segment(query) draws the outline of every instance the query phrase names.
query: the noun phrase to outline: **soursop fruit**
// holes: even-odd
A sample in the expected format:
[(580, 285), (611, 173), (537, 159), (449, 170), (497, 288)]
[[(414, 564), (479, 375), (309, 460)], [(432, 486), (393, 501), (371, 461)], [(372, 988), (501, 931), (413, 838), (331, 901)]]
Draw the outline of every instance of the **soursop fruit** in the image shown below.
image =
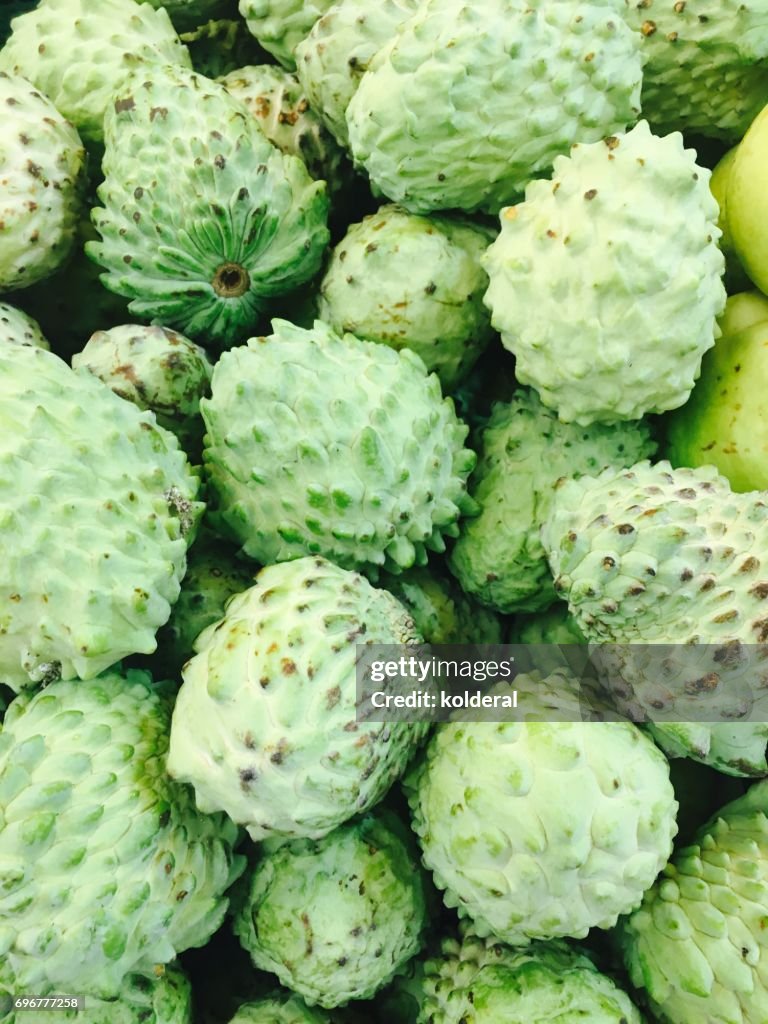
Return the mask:
[(335, 0), (239, 0), (239, 10), (249, 29), (264, 49), (270, 53), (288, 70), (295, 70), (294, 51), (297, 45), (309, 32), (317, 19), (328, 10)]
[(550, 507), (554, 486), (559, 478), (598, 474), (607, 465), (629, 466), (655, 452), (656, 446), (645, 423), (606, 425), (597, 423), (586, 427), (561, 423), (531, 390), (516, 389), (510, 402), (494, 404), (489, 422), (481, 434), (478, 465), (470, 481), (470, 492), (480, 507), (480, 515), (465, 520), (447, 563), (466, 593), (482, 603), (503, 612), (545, 610), (557, 597), (539, 534)]
[(694, 150), (685, 150), (679, 133), (660, 138), (652, 134), (644, 121), (629, 132), (588, 145), (574, 144), (570, 156), (556, 159), (552, 180), (536, 180), (527, 187), (525, 201), (502, 212), (500, 237), (489, 247), (484, 262), (491, 281), (485, 299), (492, 311), (492, 322), (515, 357), (518, 382), (533, 385), (546, 405), (556, 410), (563, 421), (587, 425), (596, 421), (615, 422), (675, 408), (686, 402), (699, 372), (702, 357), (720, 335), (716, 320), (727, 299), (721, 279), (725, 262), (718, 247), (717, 204), (709, 189), (710, 172), (697, 164)]
[(444, 536), (456, 536), (459, 516), (475, 509), (466, 493), (466, 480), (475, 462), (474, 454), (462, 446), (468, 429), (456, 418), (451, 400), (442, 397), (436, 376), (428, 376), (421, 360), (409, 350), (398, 351), (348, 335), (341, 337), (319, 320), (311, 331), (275, 319), (272, 333), (224, 353), (214, 368), (211, 398), (200, 401), (207, 430), (204, 457), (212, 494), (218, 503), (211, 525), (239, 541), (245, 554), (265, 564), (317, 553), (347, 568), (385, 568), (394, 572), (426, 563), (427, 550), (444, 551)]
[(369, 998), (391, 979), (398, 969), (421, 949), (426, 928), (429, 892), (426, 878), (420, 869), (418, 848), (414, 838), (399, 818), (390, 812), (382, 811), (346, 823), (319, 840), (300, 839), (280, 844), (275, 850), (267, 843), (250, 876), (247, 896), (233, 921), (236, 934), (258, 968), (275, 973), (283, 984), (300, 994), (308, 1004), (332, 1008), (354, 1000)]
[(87, 371), (100, 379), (121, 397), (142, 409), (153, 411), (159, 424), (176, 435), (182, 447), (193, 455), (200, 453), (204, 427), (199, 410), (199, 401), (209, 393), (213, 368), (204, 349), (180, 334), (168, 328), (127, 324), (93, 334), (86, 343), (85, 348), (72, 359), (72, 369)]
[(222, 809), (257, 841), (270, 837), (320, 838), (349, 818), (375, 804), (404, 769), (427, 727), (421, 723), (391, 725), (356, 719), (356, 642), (398, 644), (421, 641), (410, 616), (392, 595), (372, 587), (366, 579), (320, 558), (308, 557), (262, 569), (252, 587), (229, 600), (224, 618), (204, 631), (195, 644), (198, 654), (187, 663), (174, 713), (168, 767), (171, 776), (194, 785), (198, 807), (206, 813)]
[(312, 182), (301, 160), (283, 154), (267, 140), (250, 114), (220, 85), (179, 67), (146, 66), (124, 82), (105, 118), (104, 180), (97, 192), (103, 206), (92, 210), (92, 219), (102, 241), (86, 243), (86, 252), (108, 272), (101, 277), (107, 287), (130, 299), (129, 310), (141, 318), (156, 319), (210, 348), (234, 345), (255, 325), (266, 299), (298, 286), (316, 273), (329, 237), (326, 224), (328, 204), (324, 182)]
[(153, 416), (124, 401), (92, 375), (75, 373), (55, 355), (35, 347), (9, 345), (0, 347), (0, 515), (5, 553), (0, 574), (3, 611), (0, 621), (0, 680), (15, 689), (63, 678), (90, 678), (129, 654), (154, 652), (156, 631), (168, 618), (186, 568), (186, 553), (203, 506), (196, 501), (198, 484), (174, 436), (158, 426)]
[(384, 195), (415, 213), (450, 208), (494, 213), (517, 196), (534, 175), (550, 168), (556, 155), (567, 152), (575, 138), (589, 144), (626, 128), (639, 117), (642, 71), (639, 39), (624, 21), (625, 4), (619, 0), (544, 0), (523, 4), (515, 0), (486, 0), (481, 4), (468, 4), (461, 0), (425, 0), (371, 62), (346, 110), (349, 139), (353, 157)]
[(51, 276), (68, 260), (75, 246), (77, 224), (83, 205), (86, 166), (85, 151), (76, 130), (30, 82), (16, 74), (5, 74), (0, 60), (0, 101), (3, 111), (3, 131), (0, 143), (0, 294), (26, 287)]
[(191, 792), (169, 779), (165, 771), (172, 702), (145, 672), (112, 672), (88, 681), (58, 681), (35, 694), (18, 696), (7, 710), (0, 739), (0, 855), (5, 879), (0, 899), (0, 945), (17, 993), (75, 993), (117, 999), (130, 973), (149, 973), (191, 946), (203, 945), (220, 925), (227, 908), (226, 890), (243, 870), (242, 858), (232, 854), (238, 830), (224, 815), (206, 816), (195, 811)]
[(753, 1024), (768, 1019), (768, 938), (765, 927), (765, 908), (768, 898), (768, 782), (755, 783), (745, 795), (726, 805), (700, 831), (692, 844), (678, 850), (646, 896), (641, 907), (619, 925), (618, 938), (632, 982), (646, 993), (654, 1014), (660, 1019), (678, 1024)]
[(494, 334), (483, 298), (489, 282), (480, 259), (495, 236), (492, 231), (467, 219), (445, 215), (417, 216), (393, 205), (385, 205), (352, 226), (331, 253), (320, 287), (319, 317), (339, 333), (348, 332), (360, 338), (385, 344), (398, 350), (407, 347), (420, 356), (428, 370), (436, 373), (448, 393), (467, 375)]
[(768, 90), (768, 8), (759, 0), (642, 0), (627, 4), (625, 16), (629, 25), (640, 33), (643, 43), (644, 70), (641, 102), (644, 115), (659, 134), (677, 130), (735, 143), (740, 139), (765, 103)]
[(190, 59), (164, 8), (154, 9), (149, 3), (130, 0), (41, 0), (35, 8), (14, 21), (12, 34), (0, 52), (0, 70), (27, 77), (77, 129), (86, 144), (101, 143), (103, 136), (103, 119), (115, 93), (122, 91), (126, 78), (137, 65), (157, 63), (190, 66)]
[(527, 721), (458, 721), (438, 726), (423, 757), (404, 780), (425, 863), (444, 892), (445, 903), (473, 921), (479, 936), (491, 935), (512, 945), (526, 945), (533, 939), (585, 936), (591, 927), (608, 928), (638, 904), (671, 853), (677, 807), (665, 756), (634, 724), (624, 721), (579, 721), (575, 714), (553, 715), (550, 698), (579, 705), (577, 681), (564, 670), (543, 678), (539, 673), (519, 674), (514, 681)]
[(300, 996), (293, 994), (279, 994), (241, 1005), (235, 1015), (229, 1020), (228, 1024), (333, 1024), (328, 1014), (320, 1008), (307, 1006)]
[(0, 344), (5, 343), (18, 344), (35, 347), (46, 350), (50, 350), (50, 346), (43, 334), (38, 323), (23, 311), (7, 303), (0, 302)]
[(424, 972), (425, 995), (418, 1021), (422, 1024), (494, 1024), (500, 1022), (534, 1024), (583, 1020), (593, 1024), (642, 1024), (640, 1013), (627, 996), (609, 977), (601, 973), (587, 956), (563, 942), (556, 941), (536, 943), (526, 950), (512, 949), (492, 938), (482, 939), (470, 928), (464, 928), (459, 940), (450, 938), (443, 941), (441, 956), (427, 960)]

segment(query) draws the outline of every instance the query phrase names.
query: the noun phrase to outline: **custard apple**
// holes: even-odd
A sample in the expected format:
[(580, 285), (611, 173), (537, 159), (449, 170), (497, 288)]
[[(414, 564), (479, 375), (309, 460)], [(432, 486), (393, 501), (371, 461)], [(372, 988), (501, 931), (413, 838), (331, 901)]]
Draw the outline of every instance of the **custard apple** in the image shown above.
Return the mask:
[(0, 302), (0, 345), (4, 342), (29, 346), (50, 350), (50, 346), (43, 334), (37, 322), (20, 309), (6, 303)]
[(298, 43), (308, 34), (315, 22), (332, 4), (335, 0), (239, 0), (239, 10), (249, 29), (264, 49), (270, 53), (285, 67), (289, 70), (295, 70), (294, 51)]
[(266, 997), (253, 1002), (242, 1004), (234, 1016), (229, 1020), (228, 1024), (333, 1024), (330, 1017), (322, 1009), (315, 1007), (309, 1008), (299, 995), (285, 993)]

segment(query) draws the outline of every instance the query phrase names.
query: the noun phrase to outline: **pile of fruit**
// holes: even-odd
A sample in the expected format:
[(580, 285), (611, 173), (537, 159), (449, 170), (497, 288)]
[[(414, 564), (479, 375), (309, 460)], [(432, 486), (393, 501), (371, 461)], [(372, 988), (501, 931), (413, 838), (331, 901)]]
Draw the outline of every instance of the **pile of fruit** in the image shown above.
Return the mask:
[[(0, 11), (0, 1022), (80, 1021), (84, 1024), (651, 1024), (768, 1024), (768, 440), (768, 1), (745, 0), (13, 0)], [(516, 678), (526, 706), (512, 720), (375, 721), (360, 712), (356, 673), (361, 645), (586, 645), (616, 685), (617, 714), (600, 721), (551, 713), (579, 696), (580, 675), (569, 659), (545, 661)]]

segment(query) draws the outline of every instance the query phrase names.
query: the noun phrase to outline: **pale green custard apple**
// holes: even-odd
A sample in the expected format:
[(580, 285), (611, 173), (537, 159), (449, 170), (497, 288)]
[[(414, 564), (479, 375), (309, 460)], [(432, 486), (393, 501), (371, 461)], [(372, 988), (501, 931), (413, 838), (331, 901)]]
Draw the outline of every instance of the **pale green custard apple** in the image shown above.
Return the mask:
[(409, 614), (391, 594), (374, 588), (365, 578), (320, 558), (307, 557), (262, 569), (252, 587), (229, 600), (224, 618), (204, 631), (195, 644), (197, 655), (184, 667), (184, 681), (175, 706), (168, 765), (171, 776), (194, 785), (198, 807), (207, 813), (222, 809), (257, 841), (270, 837), (320, 838), (349, 818), (375, 804), (405, 768), (427, 727), (420, 723), (386, 725), (357, 718), (356, 643), (402, 644), (421, 641)]
[(270, 53), (285, 67), (289, 70), (295, 69), (294, 51), (298, 43), (308, 34), (315, 22), (332, 4), (334, 0), (239, 0), (239, 10), (249, 29), (264, 49)]
[(0, 52), (0, 70), (22, 75), (30, 80), (76, 128), (86, 143), (100, 143), (103, 137), (103, 118), (114, 94), (121, 92), (126, 78), (137, 65), (157, 63), (190, 66), (190, 59), (164, 8), (154, 9), (150, 3), (127, 0), (41, 0), (34, 9), (14, 20), (12, 34)]
[(38, 323), (21, 309), (4, 302), (0, 302), (0, 345), (4, 342), (29, 346), (50, 350), (50, 346), (43, 334)]
[(154, 416), (119, 398), (96, 377), (75, 373), (55, 355), (38, 348), (9, 344), (0, 348), (0, 517), (4, 549), (0, 579), (3, 611), (0, 615), (0, 680), (16, 689), (61, 678), (92, 677), (128, 654), (154, 652), (156, 631), (168, 618), (186, 568), (186, 553), (203, 506), (196, 501), (198, 484), (174, 436), (157, 425)]
[(105, 118), (104, 180), (97, 192), (103, 206), (94, 209), (91, 216), (102, 241), (86, 243), (87, 254), (107, 272), (101, 277), (107, 287), (129, 299), (129, 310), (139, 317), (157, 320), (211, 349), (236, 344), (254, 327), (266, 299), (297, 287), (317, 272), (328, 239), (326, 190), (323, 182), (313, 182), (300, 159), (282, 153), (267, 140), (250, 113), (220, 85), (177, 66), (142, 66), (121, 86)]
[(173, 701), (144, 672), (112, 672), (92, 680), (58, 681), (35, 694), (18, 696), (6, 712), (0, 739), (0, 858), (4, 883), (0, 892), (0, 950), (17, 994), (73, 993), (117, 999), (129, 973), (150, 973), (188, 947), (204, 945), (220, 925), (227, 908), (226, 890), (243, 870), (242, 858), (233, 854), (238, 829), (223, 815), (206, 816), (195, 811), (192, 791), (171, 780), (164, 769)]
[(549, 511), (554, 485), (561, 476), (597, 475), (607, 465), (629, 466), (656, 451), (646, 424), (632, 423), (609, 426), (597, 423), (586, 427), (561, 423), (531, 390), (517, 389), (509, 403), (496, 403), (481, 435), (478, 464), (470, 482), (470, 491), (480, 507), (480, 515), (464, 520), (447, 563), (465, 591), (484, 604), (505, 613), (544, 610), (557, 598), (538, 532)]
[(398, 350), (407, 347), (420, 356), (428, 370), (435, 372), (448, 393), (466, 376), (494, 335), (483, 299), (489, 280), (480, 262), (495, 232), (468, 219), (446, 215), (418, 216), (388, 203), (352, 226), (333, 249), (320, 285), (319, 317), (339, 333), (349, 332), (360, 338), (382, 343)]
[(266, 843), (249, 879), (248, 893), (233, 922), (236, 934), (258, 968), (275, 973), (283, 984), (300, 994), (308, 1003), (330, 1008), (373, 996), (422, 946), (428, 919), (428, 882), (420, 867), (418, 847), (406, 825), (391, 812), (381, 811), (345, 823), (320, 840), (299, 839), (275, 847)]
[(82, 212), (86, 169), (85, 152), (77, 131), (33, 84), (16, 74), (7, 74), (0, 69), (0, 107), (3, 112), (3, 130), (0, 142), (0, 294), (23, 288), (48, 278), (64, 265), (74, 250), (78, 220)]
[(548, 1024), (552, 1022), (567, 1024), (583, 1021), (587, 1024), (642, 1024), (640, 1013), (626, 994), (607, 976), (599, 971), (588, 957), (566, 943), (557, 941), (536, 943), (526, 950), (513, 949), (492, 938), (481, 939), (471, 928), (463, 928), (460, 938), (443, 940), (441, 955), (426, 961), (424, 982), (425, 996), (417, 1021), (421, 1024)]
[(300, 996), (293, 994), (278, 994), (241, 1005), (228, 1024), (334, 1024), (328, 1014), (320, 1008), (307, 1006)]
[(475, 509), (465, 490), (476, 457), (462, 446), (469, 429), (456, 417), (451, 400), (442, 398), (439, 383), (415, 354), (336, 333), (319, 320), (310, 331), (276, 319), (271, 334), (224, 353), (214, 368), (211, 398), (200, 401), (207, 430), (204, 457), (216, 513), (211, 523), (240, 543), (245, 554), (264, 564), (318, 553), (347, 568), (384, 568), (395, 571), (426, 563), (427, 550), (444, 551), (446, 536), (456, 536), (458, 517)]
[(395, 36), (373, 58), (346, 110), (349, 142), (355, 161), (387, 197), (415, 212), (454, 208), (494, 213), (517, 196), (533, 176), (550, 168), (556, 155), (567, 152), (575, 138), (587, 144), (624, 129), (638, 118), (642, 70), (639, 38), (624, 21), (625, 4), (619, 0), (538, 0), (523, 5), (516, 0), (486, 0), (481, 4), (468, 4), (462, 0), (424, 0), (411, 18), (401, 23)]
[(765, 910), (768, 899), (768, 782), (758, 782), (743, 796), (726, 805), (699, 832), (692, 843), (677, 851), (645, 898), (641, 907), (621, 923), (617, 935), (632, 982), (646, 993), (655, 1017), (675, 1024), (759, 1024), (768, 1019), (768, 934), (765, 927)]
[(721, 280), (725, 262), (718, 247), (717, 204), (709, 189), (710, 172), (697, 164), (695, 151), (685, 149), (678, 133), (661, 138), (652, 134), (644, 120), (629, 132), (587, 145), (577, 144), (555, 162), (552, 180), (536, 180), (527, 187), (525, 201), (502, 212), (500, 237), (490, 246), (484, 261), (491, 282), (485, 298), (505, 346), (516, 355), (516, 379), (537, 389), (543, 402), (568, 423), (616, 422), (674, 408), (685, 403), (698, 375), (702, 356), (720, 334), (716, 321), (727, 299)]
[(512, 945), (526, 945), (533, 939), (585, 936), (591, 927), (612, 928), (619, 916), (635, 908), (671, 853), (677, 807), (665, 756), (632, 722), (623, 721), (552, 720), (551, 699), (578, 697), (577, 681), (564, 670), (543, 678), (539, 673), (519, 674), (514, 681), (525, 716), (522, 721), (458, 721), (438, 726), (422, 758), (405, 780), (415, 830), (420, 839), (425, 865), (430, 868), (447, 904), (472, 920), (480, 936), (492, 935)]

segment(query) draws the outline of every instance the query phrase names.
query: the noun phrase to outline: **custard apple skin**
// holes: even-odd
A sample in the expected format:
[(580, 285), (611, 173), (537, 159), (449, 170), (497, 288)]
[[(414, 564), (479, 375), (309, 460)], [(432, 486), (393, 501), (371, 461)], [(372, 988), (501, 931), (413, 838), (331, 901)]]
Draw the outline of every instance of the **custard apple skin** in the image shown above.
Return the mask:
[(527, 1024), (547, 1024), (552, 1021), (587, 1021), (591, 1024), (642, 1024), (640, 1013), (627, 996), (582, 953), (561, 941), (539, 942), (525, 950), (513, 949), (492, 938), (481, 939), (470, 927), (464, 927), (459, 940), (450, 938), (443, 941), (441, 955), (426, 961), (424, 983), (425, 995), (417, 1024), (496, 1024), (523, 1021)]
[(283, 984), (300, 994), (308, 1004), (330, 1008), (373, 996), (422, 946), (427, 920), (428, 895), (427, 880), (420, 867), (418, 848), (411, 831), (394, 814), (384, 811), (348, 822), (317, 841), (305, 839), (282, 843), (277, 849), (265, 848), (250, 877), (248, 894), (234, 919), (234, 931), (258, 968), (275, 973)]
[(190, 67), (190, 58), (164, 9), (154, 9), (149, 3), (130, 0), (41, 0), (34, 9), (14, 20), (12, 34), (0, 52), (0, 70), (27, 77), (75, 127), (86, 144), (102, 143), (103, 119), (114, 93), (119, 92), (132, 68), (143, 63), (177, 64)]
[(626, 133), (591, 145), (574, 144), (570, 156), (556, 159), (552, 180), (536, 180), (527, 187), (524, 202), (501, 213), (501, 233), (483, 258), (491, 282), (485, 298), (504, 345), (515, 354), (518, 382), (535, 387), (545, 405), (556, 410), (561, 420), (586, 425), (596, 421), (616, 422), (678, 407), (687, 400), (699, 372), (702, 357), (720, 335), (716, 320), (727, 299), (721, 279), (725, 263), (718, 245), (718, 206), (709, 189), (710, 171), (696, 164), (694, 150), (685, 150), (679, 132), (662, 138), (652, 135), (645, 121)]
[(453, 208), (494, 213), (514, 199), (534, 175), (550, 168), (556, 155), (566, 152), (575, 138), (588, 144), (627, 127), (638, 118), (642, 72), (639, 40), (623, 20), (624, 3), (619, 0), (544, 0), (522, 5), (515, 0), (487, 0), (481, 6), (460, 0), (425, 0), (389, 43), (376, 54), (347, 107), (349, 143), (355, 161), (388, 198), (417, 213)]
[(421, 843), (424, 861), (449, 906), (471, 919), (478, 934), (523, 947), (535, 939), (585, 936), (591, 927), (609, 928), (638, 904), (671, 853), (677, 807), (664, 754), (633, 724), (625, 721), (589, 722), (570, 720), (552, 721), (545, 695), (579, 691), (575, 680), (565, 670), (543, 678), (536, 672), (517, 675), (515, 684), (533, 721), (453, 722), (438, 726), (423, 757), (404, 780), (416, 831)]
[(483, 299), (489, 281), (480, 261), (495, 233), (466, 219), (443, 215), (417, 216), (393, 205), (385, 205), (350, 228), (332, 251), (320, 286), (319, 317), (339, 333), (350, 332), (357, 337), (389, 345), (397, 350), (407, 347), (420, 356), (428, 370), (437, 374), (445, 391), (450, 392), (468, 373), (494, 335)]
[(282, 153), (268, 141), (248, 111), (220, 85), (179, 67), (142, 67), (126, 81), (105, 116), (104, 180), (97, 192), (103, 206), (92, 210), (92, 219), (101, 240), (86, 244), (86, 253), (106, 271), (101, 280), (107, 287), (129, 299), (129, 310), (140, 319), (155, 319), (211, 349), (238, 343), (255, 324), (267, 298), (293, 289), (316, 274), (328, 240), (326, 188), (324, 182), (312, 182), (301, 160)]
[(0, 143), (0, 294), (27, 287), (52, 275), (65, 263), (74, 249), (78, 219), (83, 206), (86, 164), (84, 148), (76, 130), (30, 82), (18, 75), (4, 73), (0, 61), (0, 102), (3, 112), (3, 131)]
[(25, 345), (50, 351), (50, 346), (43, 334), (38, 323), (23, 311), (7, 303), (0, 302), (0, 344), (4, 343)]
[(478, 465), (470, 481), (470, 492), (480, 508), (480, 515), (463, 521), (458, 539), (449, 554), (448, 565), (465, 592), (480, 602), (504, 613), (545, 610), (557, 597), (538, 532), (550, 508), (555, 483), (563, 476), (596, 475), (608, 465), (629, 466), (655, 452), (656, 446), (645, 423), (632, 423), (609, 426), (597, 423), (584, 427), (559, 422), (555, 414), (545, 407), (530, 389), (517, 389), (509, 403), (496, 403), (480, 439)]
[(297, 45), (310, 31), (316, 20), (328, 10), (335, 0), (239, 0), (239, 12), (246, 22), (250, 31), (264, 49), (275, 57), (282, 66), (289, 70), (296, 70), (294, 52)]
[(332, 1019), (320, 1008), (307, 1006), (300, 996), (293, 994), (282, 994), (264, 998), (242, 1005), (227, 1024), (333, 1024)]
[(692, 844), (678, 850), (644, 899), (641, 907), (621, 922), (617, 936), (632, 983), (645, 991), (654, 1014), (662, 1021), (677, 1024), (761, 1024), (768, 1019), (768, 939), (765, 928), (765, 909), (768, 899), (768, 782), (758, 782), (743, 796), (726, 805), (699, 832)]
[(456, 418), (452, 402), (442, 397), (438, 381), (415, 354), (337, 334), (319, 320), (310, 331), (274, 319), (273, 334), (224, 353), (214, 368), (211, 398), (200, 401), (207, 432), (204, 458), (215, 508), (212, 525), (241, 543), (243, 552), (263, 565), (317, 553), (347, 568), (386, 569), (395, 571), (426, 563), (427, 550), (445, 551), (444, 536), (456, 536), (459, 516), (474, 509), (466, 494), (466, 480), (474, 465), (475, 455), (462, 445), (469, 429)]
[(152, 972), (188, 947), (204, 945), (223, 920), (228, 901), (223, 894), (243, 870), (242, 858), (233, 854), (238, 829), (222, 815), (207, 817), (196, 812), (191, 792), (169, 779), (164, 769), (172, 702), (145, 672), (112, 673), (86, 681), (59, 681), (32, 695), (19, 695), (7, 709), (0, 738), (0, 852), (5, 880), (0, 900), (0, 948), (17, 993), (73, 992), (117, 999), (128, 974)]
[(395, 644), (421, 641), (410, 616), (391, 594), (373, 588), (365, 578), (320, 558), (307, 557), (262, 569), (252, 587), (229, 600), (223, 620), (207, 628), (196, 641), (197, 655), (186, 664), (174, 714), (167, 768), (172, 777), (194, 785), (198, 808), (207, 813), (222, 809), (257, 841), (271, 837), (320, 838), (349, 818), (375, 804), (402, 772), (427, 728), (423, 723), (385, 725), (356, 719), (356, 642)]
[(0, 348), (0, 513), (5, 554), (0, 575), (3, 612), (0, 618), (0, 680), (15, 689), (63, 678), (90, 678), (129, 654), (153, 652), (157, 630), (168, 618), (186, 568), (186, 552), (203, 507), (196, 499), (198, 484), (174, 436), (158, 427), (152, 413), (142, 413), (89, 374), (77, 374), (53, 354), (37, 348), (9, 344)]

